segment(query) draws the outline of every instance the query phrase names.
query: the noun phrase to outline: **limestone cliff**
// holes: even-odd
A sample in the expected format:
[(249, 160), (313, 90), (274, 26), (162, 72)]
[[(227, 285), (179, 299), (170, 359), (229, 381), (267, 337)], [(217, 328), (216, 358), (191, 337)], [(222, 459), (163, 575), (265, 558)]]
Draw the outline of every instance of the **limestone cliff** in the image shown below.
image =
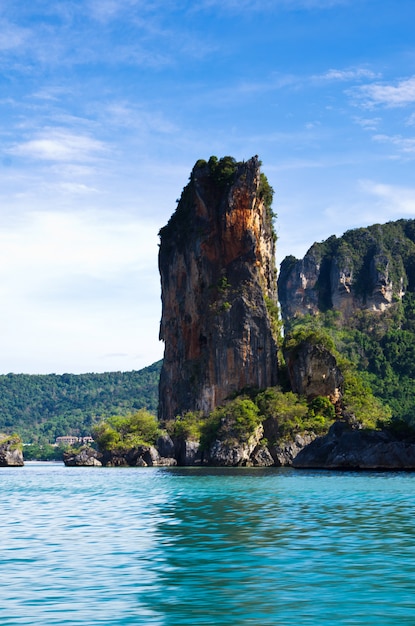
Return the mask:
[(289, 320), (299, 315), (313, 314), (333, 308), (342, 312), (346, 317), (350, 317), (357, 310), (363, 309), (381, 312), (387, 309), (396, 301), (401, 299), (406, 290), (414, 291), (415, 279), (415, 220), (400, 220), (395, 222), (347, 231), (340, 239), (334, 236), (320, 243), (316, 243), (309, 249), (304, 258), (299, 260), (291, 256), (284, 259), (278, 282), (278, 288), (283, 320)]
[(159, 416), (162, 422), (190, 410), (210, 411), (231, 394), (248, 386), (261, 388), (277, 384), (277, 347), (267, 306), (276, 304), (276, 272), (274, 260), (275, 236), (273, 231), (271, 210), (272, 190), (261, 173), (259, 160), (255, 156), (247, 162), (238, 163), (228, 156), (220, 160), (213, 157), (208, 162), (198, 161), (192, 171), (189, 183), (184, 189), (176, 210), (168, 223), (160, 232), (159, 266), (162, 290), (162, 313), (160, 337), (166, 344), (159, 390)]

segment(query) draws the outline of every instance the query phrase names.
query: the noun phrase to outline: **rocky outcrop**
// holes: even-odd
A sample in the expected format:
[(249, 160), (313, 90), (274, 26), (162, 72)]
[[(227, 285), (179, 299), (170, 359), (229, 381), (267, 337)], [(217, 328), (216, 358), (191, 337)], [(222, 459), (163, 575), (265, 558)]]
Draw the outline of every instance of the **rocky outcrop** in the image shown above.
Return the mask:
[(286, 352), (285, 356), (291, 387), (293, 392), (305, 397), (310, 400), (318, 396), (327, 396), (334, 405), (340, 405), (342, 395), (344, 379), (338, 366), (334, 355), (322, 345), (314, 345), (308, 341), (304, 341), (292, 350)]
[(176, 457), (170, 456), (162, 456), (160, 452), (155, 446), (146, 445), (142, 445), (126, 450), (104, 451), (102, 455), (102, 464), (107, 467), (118, 467), (122, 466), (139, 467), (164, 467), (177, 465)]
[(23, 466), (24, 462), (22, 450), (22, 443), (19, 437), (15, 435), (0, 434), (0, 467), (14, 467)]
[(415, 244), (415, 220), (400, 220), (391, 223), (348, 231), (340, 239), (334, 236), (323, 242), (313, 244), (303, 259), (297, 259), (291, 256), (285, 258), (281, 265), (281, 269), (278, 281), (278, 289), (283, 319), (288, 321), (299, 315), (313, 314), (333, 308), (343, 313), (346, 318), (351, 316), (358, 310), (385, 311), (402, 298), (407, 289), (414, 290), (415, 284), (414, 262)]
[(101, 467), (103, 455), (96, 450), (90, 447), (84, 447), (77, 451), (65, 452), (63, 455), (63, 461), (66, 466), (93, 467)]
[(355, 429), (346, 422), (339, 421), (334, 423), (329, 432), (326, 436), (317, 438), (297, 454), (292, 463), (294, 468), (345, 469), (378, 470), (415, 470), (415, 442), (398, 440), (385, 431), (365, 430)]
[(201, 449), (200, 441), (189, 438), (178, 438), (175, 443), (175, 457), (179, 466), (199, 466), (203, 464), (207, 464), (207, 461)]
[(243, 466), (256, 464), (260, 465), (263, 459), (267, 465), (267, 457), (265, 450), (261, 450), (260, 441), (263, 435), (263, 428), (261, 423), (249, 437), (240, 438), (233, 436), (231, 430), (225, 437), (215, 440), (210, 446), (207, 457), (209, 465), (218, 466)]
[(275, 466), (292, 466), (294, 460), (300, 452), (302, 450), (312, 442), (317, 436), (313, 433), (303, 433), (295, 435), (293, 439), (282, 441), (276, 444), (269, 446), (269, 452), (273, 459)]
[(162, 456), (157, 448), (153, 446), (140, 446), (124, 451), (120, 450), (100, 452), (90, 447), (86, 447), (76, 451), (64, 453), (63, 459), (66, 466), (80, 466), (89, 467), (94, 466), (99, 467), (103, 466), (110, 467), (114, 467), (135, 466), (139, 467), (158, 466), (163, 467), (177, 465), (176, 458)]
[(231, 394), (249, 386), (261, 388), (275, 385), (277, 381), (277, 347), (266, 303), (276, 303), (276, 272), (274, 262), (274, 237), (267, 181), (260, 173), (259, 160), (255, 157), (245, 163), (236, 163), (233, 159), (226, 157), (218, 162), (213, 158), (196, 164), (174, 214), (167, 225), (160, 232), (161, 241), (159, 257), (162, 291), (162, 313), (160, 337), (166, 344), (159, 390), (159, 416), (162, 423), (188, 411), (210, 412)]

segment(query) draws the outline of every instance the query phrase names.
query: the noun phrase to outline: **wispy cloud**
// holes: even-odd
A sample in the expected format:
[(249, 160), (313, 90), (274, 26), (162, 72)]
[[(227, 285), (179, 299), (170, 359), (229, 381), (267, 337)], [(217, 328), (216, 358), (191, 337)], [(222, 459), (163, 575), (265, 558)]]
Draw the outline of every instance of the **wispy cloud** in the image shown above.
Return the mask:
[(360, 183), (360, 189), (364, 192), (378, 199), (380, 212), (378, 219), (382, 219), (381, 214), (383, 209), (388, 212), (389, 216), (393, 211), (397, 216), (406, 215), (415, 215), (415, 188), (406, 187), (382, 183), (371, 180), (362, 180)]
[(370, 131), (374, 131), (378, 129), (379, 125), (381, 122), (381, 118), (377, 117), (373, 118), (367, 118), (355, 117), (354, 116), (353, 121), (364, 129)]
[(368, 79), (373, 79), (379, 77), (379, 74), (377, 74), (371, 70), (364, 68), (350, 68), (346, 69), (330, 69), (326, 72), (322, 74), (311, 77), (316, 80), (333, 81), (352, 81)]
[[(165, 7), (157, 13), (158, 3), (146, 3), (127, 0), (116, 2), (108, 0), (85, 2), (75, 2), (69, 0), (64, 3), (52, 3), (39, 9), (35, 3), (27, 5), (24, 11), (14, 14), (13, 10), (7, 10), (10, 19), (0, 19), (0, 62), (8, 71), (11, 67), (23, 74), (30, 74), (35, 63), (49, 67), (74, 67), (92, 62), (111, 65), (124, 64), (152, 67), (163, 67), (172, 63), (172, 59), (181, 49), (180, 42), (184, 39), (169, 30)], [(13, 23), (13, 19), (20, 19), (20, 23)], [(39, 10), (43, 18), (39, 20)], [(30, 23), (30, 27), (20, 25)]]
[(12, 24), (5, 20), (0, 20), (0, 53), (6, 51), (14, 50), (23, 46), (26, 42), (30, 35), (30, 31), (16, 25)]
[(117, 127), (126, 127), (130, 129), (137, 129), (141, 131), (161, 133), (164, 134), (171, 134), (178, 131), (177, 125), (171, 122), (164, 112), (138, 106), (127, 101), (115, 101), (108, 104), (105, 109), (99, 112), (105, 118), (106, 122)]
[(83, 162), (92, 160), (106, 152), (106, 147), (103, 142), (97, 140), (87, 135), (81, 135), (72, 133), (64, 129), (55, 128), (45, 129), (39, 133), (37, 137), (13, 146), (7, 152), (15, 156), (19, 156), (37, 160)]
[(406, 153), (415, 153), (415, 137), (403, 137), (399, 135), (391, 136), (386, 135), (382, 134), (378, 134), (373, 137), (374, 140), (383, 143), (388, 143), (393, 145), (397, 147), (401, 152)]
[(367, 107), (381, 106), (390, 107), (402, 107), (415, 102), (415, 75), (407, 79), (399, 81), (395, 85), (383, 83), (374, 83), (357, 87), (350, 93), (355, 97), (357, 101)]

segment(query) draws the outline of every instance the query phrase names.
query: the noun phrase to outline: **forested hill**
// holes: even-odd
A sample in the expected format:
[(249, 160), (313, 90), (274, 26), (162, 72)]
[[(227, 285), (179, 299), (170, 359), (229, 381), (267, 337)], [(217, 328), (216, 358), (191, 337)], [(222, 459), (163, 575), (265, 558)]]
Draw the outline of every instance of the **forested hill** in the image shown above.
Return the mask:
[[(310, 331), (329, 334), (339, 355), (353, 363), (362, 381), (369, 386), (374, 395), (390, 407), (394, 426), (415, 435), (415, 219), (402, 219), (396, 221), (348, 231), (340, 238), (333, 236), (325, 241), (313, 244), (303, 259), (288, 257), (282, 262), (279, 280), (279, 295), (286, 336), (295, 326), (297, 335), (303, 325)], [(355, 390), (354, 394), (357, 399), (361, 391)]]
[(161, 361), (139, 371), (90, 374), (37, 375), (15, 374), (0, 375), (0, 432), (17, 432), (25, 442), (53, 442), (57, 436), (72, 434), (79, 436), (90, 435), (92, 424), (112, 415), (121, 415), (144, 407), (156, 413), (158, 402), (158, 384), (161, 365)]

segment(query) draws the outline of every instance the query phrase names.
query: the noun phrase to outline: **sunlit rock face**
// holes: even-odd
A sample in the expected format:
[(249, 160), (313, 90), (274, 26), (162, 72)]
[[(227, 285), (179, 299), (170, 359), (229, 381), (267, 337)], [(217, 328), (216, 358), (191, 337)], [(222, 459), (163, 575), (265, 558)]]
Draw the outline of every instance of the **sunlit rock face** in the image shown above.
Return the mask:
[(406, 290), (415, 291), (415, 220), (399, 220), (382, 225), (376, 225), (349, 231), (339, 238), (333, 236), (323, 242), (313, 244), (302, 260), (290, 256), (285, 258), (282, 264), (278, 282), (279, 297), (283, 320), (289, 321), (296, 317), (307, 314), (315, 315), (322, 311), (331, 309), (341, 312), (347, 319), (360, 310), (383, 312), (401, 300)]
[(263, 388), (277, 383), (277, 348), (267, 307), (276, 301), (275, 238), (273, 231), (271, 211), (265, 204), (259, 160), (255, 157), (246, 162), (226, 166), (225, 160), (197, 163), (183, 192), (176, 211), (160, 233), (159, 265), (162, 291), (162, 315), (159, 338), (166, 344), (159, 391), (159, 417), (163, 422), (192, 409), (207, 413), (233, 393), (247, 387)]

